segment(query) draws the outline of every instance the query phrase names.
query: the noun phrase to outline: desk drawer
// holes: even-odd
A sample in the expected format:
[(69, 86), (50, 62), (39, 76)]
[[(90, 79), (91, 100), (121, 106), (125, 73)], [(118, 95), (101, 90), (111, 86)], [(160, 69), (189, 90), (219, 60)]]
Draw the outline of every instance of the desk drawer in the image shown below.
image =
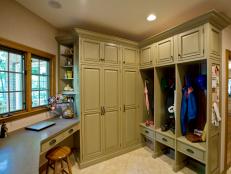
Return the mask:
[(201, 150), (186, 144), (181, 142), (177, 142), (177, 150), (182, 153), (188, 156), (198, 160), (202, 162), (204, 162), (205, 158), (205, 152)]
[(163, 144), (172, 148), (174, 148), (175, 144), (175, 140), (174, 139), (167, 136), (161, 134), (157, 132), (156, 133), (156, 138), (155, 136), (156, 140), (157, 141)]
[(141, 127), (141, 133), (145, 136), (150, 137), (148, 138), (154, 139), (154, 131), (151, 130), (147, 128), (143, 127)]
[(41, 144), (41, 153), (47, 152), (49, 150), (62, 141), (74, 133), (81, 128), (79, 128), (79, 123), (78, 125), (76, 125), (61, 133), (49, 140)]

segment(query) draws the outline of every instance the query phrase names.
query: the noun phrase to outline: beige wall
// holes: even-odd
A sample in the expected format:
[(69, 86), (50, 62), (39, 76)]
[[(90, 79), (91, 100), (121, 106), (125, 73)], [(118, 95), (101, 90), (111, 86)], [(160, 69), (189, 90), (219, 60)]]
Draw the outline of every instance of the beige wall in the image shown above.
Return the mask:
[[(222, 90), (222, 101), (224, 101), (226, 99), (225, 96), (227, 83), (226, 82), (226, 78), (228, 75), (225, 71), (226, 64), (228, 63), (226, 59), (225, 50), (227, 49), (231, 50), (231, 24), (229, 27), (225, 28), (222, 32), (222, 85), (223, 83)], [(226, 154), (224, 153), (225, 147), (225, 124), (224, 119), (226, 115), (226, 106), (223, 104), (222, 107), (222, 112), (221, 110), (222, 118), (222, 125), (221, 130), (222, 128), (221, 137), (221, 144), (222, 142), (221, 149), (221, 170), (225, 169), (224, 168), (224, 157)]]
[[(57, 54), (57, 43), (55, 37), (59, 31), (53, 27), (45, 21), (28, 10), (13, 0), (0, 0), (0, 22), (1, 20), (0, 29), (0, 37), (13, 41), (35, 48), (41, 50), (48, 52), (52, 54)], [(48, 113), (44, 113), (35, 116), (8, 123), (9, 132), (25, 126), (51, 117)]]

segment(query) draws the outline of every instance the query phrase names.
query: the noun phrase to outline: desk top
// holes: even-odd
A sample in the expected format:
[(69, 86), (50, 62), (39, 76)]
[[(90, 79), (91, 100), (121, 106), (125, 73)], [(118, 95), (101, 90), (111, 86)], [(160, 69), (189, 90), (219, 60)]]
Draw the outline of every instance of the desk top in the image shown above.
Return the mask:
[(17, 130), (11, 133), (10, 133), (8, 137), (4, 139), (0, 139), (0, 173), (3, 174), (38, 174), (39, 172), (40, 145), (45, 141), (56, 136), (58, 134), (79, 123), (79, 119), (75, 118), (71, 119), (66, 119), (54, 118), (49, 120), (57, 123), (53, 126), (38, 132), (22, 129)]

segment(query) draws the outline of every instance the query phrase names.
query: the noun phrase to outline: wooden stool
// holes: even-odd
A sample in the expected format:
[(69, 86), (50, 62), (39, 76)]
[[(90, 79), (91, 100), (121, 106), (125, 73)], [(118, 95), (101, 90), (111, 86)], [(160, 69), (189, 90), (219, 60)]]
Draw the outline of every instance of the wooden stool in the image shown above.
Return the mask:
[[(54, 174), (57, 174), (61, 172), (64, 173), (68, 174), (72, 174), (71, 165), (69, 158), (70, 152), (71, 154), (71, 149), (69, 147), (65, 146), (61, 147), (56, 147), (47, 152), (46, 157), (48, 159), (48, 163), (46, 171), (46, 174), (48, 174), (50, 168), (54, 170)], [(68, 172), (65, 170), (64, 163), (63, 164), (64, 160), (67, 164)], [(58, 165), (59, 161), (61, 163), (61, 167), (59, 172), (58, 171)]]

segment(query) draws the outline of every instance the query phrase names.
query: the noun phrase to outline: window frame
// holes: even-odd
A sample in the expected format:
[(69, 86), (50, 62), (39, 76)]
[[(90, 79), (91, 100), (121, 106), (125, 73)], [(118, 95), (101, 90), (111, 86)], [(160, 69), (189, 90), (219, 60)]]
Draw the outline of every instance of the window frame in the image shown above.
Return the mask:
[(49, 70), (50, 77), (49, 82), (50, 92), (50, 96), (52, 96), (56, 94), (56, 56), (52, 54), (21, 44), (5, 39), (0, 37), (0, 44), (1, 46), (6, 47), (10, 49), (20, 51), (24, 53), (24, 70), (25, 78), (24, 76), (25, 98), (25, 104), (26, 102), (25, 110), (12, 113), (11, 114), (10, 116), (6, 117), (0, 117), (0, 123), (5, 122), (7, 122), (31, 116), (37, 114), (41, 113), (46, 112), (48, 111), (48, 107), (44, 106), (32, 107), (32, 96), (31, 98), (32, 91), (31, 80), (32, 76), (31, 69), (31, 64), (32, 58), (34, 55), (38, 57), (40, 57), (44, 59), (48, 59), (50, 63)]

